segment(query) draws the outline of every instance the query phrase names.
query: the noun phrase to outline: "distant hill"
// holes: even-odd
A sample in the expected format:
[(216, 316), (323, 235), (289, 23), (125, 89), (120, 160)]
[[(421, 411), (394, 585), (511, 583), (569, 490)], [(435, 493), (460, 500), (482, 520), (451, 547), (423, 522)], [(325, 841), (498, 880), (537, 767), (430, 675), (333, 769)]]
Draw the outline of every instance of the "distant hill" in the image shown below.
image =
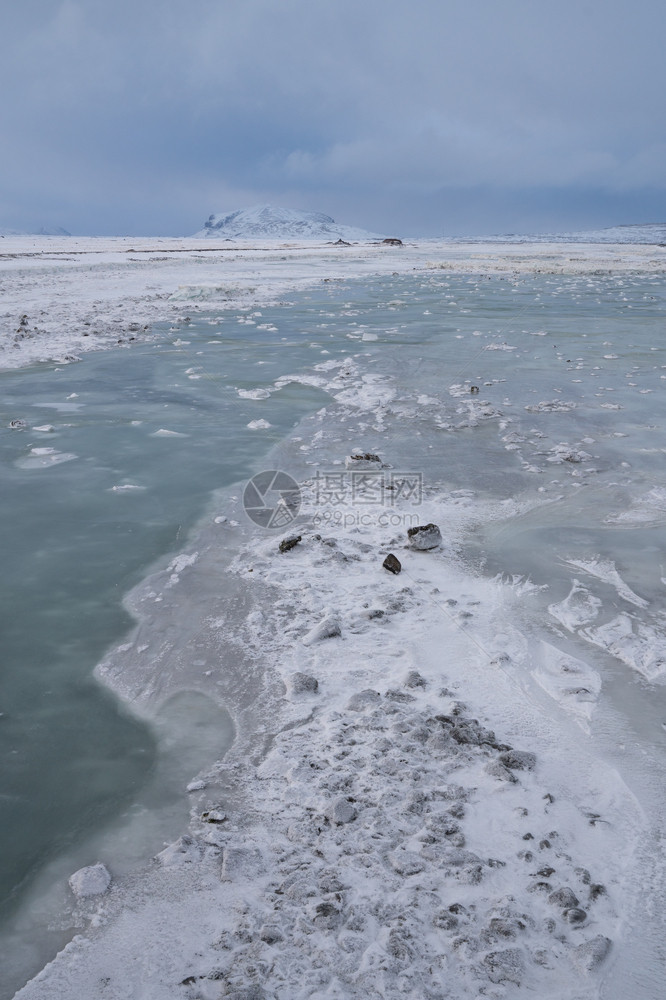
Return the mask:
[(321, 213), (300, 211), (267, 205), (258, 205), (226, 214), (212, 214), (206, 222), (203, 229), (194, 234), (197, 237), (223, 239), (244, 239), (264, 238), (279, 239), (354, 240), (382, 239), (381, 236), (361, 229), (338, 224), (330, 217)]
[(530, 243), (544, 242), (561, 243), (666, 245), (666, 223), (645, 223), (643, 224), (624, 224), (602, 229), (567, 232), (521, 234), (515, 233), (486, 236), (458, 237), (455, 242), (476, 242), (511, 243), (521, 242)]
[(22, 231), (8, 228), (0, 227), (0, 237), (11, 236), (71, 236), (71, 233), (61, 227), (42, 227), (38, 230), (30, 231)]

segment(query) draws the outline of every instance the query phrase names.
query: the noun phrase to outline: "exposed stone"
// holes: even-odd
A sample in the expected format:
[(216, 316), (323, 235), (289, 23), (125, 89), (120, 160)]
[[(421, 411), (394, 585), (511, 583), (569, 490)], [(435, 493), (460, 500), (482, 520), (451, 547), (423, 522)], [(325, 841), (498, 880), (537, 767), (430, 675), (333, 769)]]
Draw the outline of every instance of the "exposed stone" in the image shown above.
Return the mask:
[(570, 924), (582, 924), (587, 918), (587, 912), (580, 908), (576, 907), (572, 907), (563, 911), (563, 918)]
[(324, 901), (316, 904), (311, 911), (313, 922), (318, 928), (326, 930), (332, 930), (338, 927), (341, 922), (341, 912), (334, 904), (328, 901)]
[(410, 671), (407, 676), (404, 683), (406, 687), (414, 689), (415, 688), (426, 688), (426, 680), (416, 671)]
[(296, 695), (303, 694), (313, 694), (318, 692), (318, 682), (316, 678), (308, 674), (299, 671), (292, 674), (289, 679), (289, 686), (292, 694)]
[(286, 538), (280, 541), (279, 546), (279, 552), (284, 553), (290, 550), (296, 546), (302, 539), (302, 535), (294, 535)]
[(389, 553), (382, 564), (384, 568), (395, 575), (400, 574), (402, 567), (400, 562), (394, 554)]
[(345, 468), (355, 470), (374, 470), (382, 468), (383, 464), (379, 455), (369, 452), (363, 453), (355, 452), (345, 458)]
[(385, 245), (398, 246), (402, 246), (403, 244), (402, 240), (398, 238), (384, 238), (381, 243)]
[(260, 940), (270, 945), (283, 940), (283, 935), (280, 930), (276, 925), (268, 924), (264, 924), (260, 929), (259, 934)]
[(423, 551), (432, 549), (438, 547), (442, 541), (442, 537), (439, 527), (433, 523), (427, 523), (429, 524), (416, 526), (409, 528), (407, 533), (410, 545), (414, 549)]
[(559, 906), (565, 909), (578, 906), (579, 901), (570, 887), (563, 887), (554, 891), (548, 898), (548, 902), (554, 905)]
[(388, 689), (385, 696), (388, 700), (404, 704), (412, 702), (415, 700), (414, 696), (402, 691), (395, 689)]
[(535, 768), (537, 759), (535, 754), (530, 752), (510, 749), (499, 754), (499, 758), (500, 762), (510, 769), (517, 770), (532, 770)]

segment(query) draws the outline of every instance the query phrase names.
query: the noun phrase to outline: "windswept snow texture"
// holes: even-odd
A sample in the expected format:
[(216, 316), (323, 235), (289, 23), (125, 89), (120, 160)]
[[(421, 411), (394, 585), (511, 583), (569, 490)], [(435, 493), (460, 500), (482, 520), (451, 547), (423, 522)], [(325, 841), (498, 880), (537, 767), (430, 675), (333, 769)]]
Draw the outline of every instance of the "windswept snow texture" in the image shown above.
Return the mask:
[(338, 224), (329, 216), (316, 212), (307, 212), (268, 205), (259, 205), (226, 214), (212, 214), (206, 222), (203, 229), (195, 236), (234, 239), (243, 239), (259, 237), (293, 239), (291, 238), (326, 240), (362, 240), (382, 238), (376, 234), (357, 228)]

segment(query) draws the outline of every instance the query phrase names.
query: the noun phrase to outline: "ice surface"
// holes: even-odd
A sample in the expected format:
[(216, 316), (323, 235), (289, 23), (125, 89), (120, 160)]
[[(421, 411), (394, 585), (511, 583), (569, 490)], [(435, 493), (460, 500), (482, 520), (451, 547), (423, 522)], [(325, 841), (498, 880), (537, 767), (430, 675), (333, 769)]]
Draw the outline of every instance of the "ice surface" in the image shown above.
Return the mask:
[[(135, 590), (129, 602), (139, 624), (131, 637), (98, 665), (97, 676), (146, 716), (180, 690), (198, 690), (230, 708), (237, 740), (224, 760), (190, 776), (191, 824), (159, 852), (160, 862), (105, 894), (74, 941), (18, 995), (23, 999), (105, 995), (216, 996), (238, 992), (275, 997), (490, 997), (614, 998), (612, 965), (637, 955), (656, 968), (664, 938), (658, 921), (629, 922), (647, 891), (653, 906), (660, 892), (657, 807), (649, 792), (664, 757), (644, 732), (634, 748), (621, 712), (632, 669), (658, 679), (658, 608), (616, 550), (614, 517), (630, 496), (650, 493), (652, 458), (640, 459), (646, 436), (662, 447), (649, 395), (659, 372), (646, 361), (649, 336), (634, 349), (641, 384), (619, 387), (625, 373), (603, 370), (602, 326), (626, 324), (617, 281), (638, 298), (663, 264), (643, 246), (609, 259), (596, 247), (572, 263), (563, 247), (478, 256), (438, 246), (409, 279), (399, 275), (311, 302), (303, 310), (302, 333), (332, 347), (337, 356), (273, 379), (257, 409), (299, 386), (329, 397), (275, 450), (269, 467), (289, 469), (301, 485), (298, 544), (281, 551), (279, 535), (253, 528), (229, 496), (177, 560)], [(408, 527), (438, 524), (442, 545), (427, 552), (408, 547)], [(511, 294), (535, 312), (507, 320), (501, 300)], [(327, 337), (332, 322), (338, 335), (355, 334), (345, 357)], [(605, 392), (616, 392), (630, 412), (601, 408)], [(350, 454), (379, 455), (354, 477)], [(400, 555), (399, 576), (382, 568), (388, 551)], [(656, 305), (633, 334), (662, 323)], [(611, 302), (599, 321), (599, 296)], [(548, 338), (528, 334), (548, 325)], [(485, 350), (508, 342), (516, 350)]]

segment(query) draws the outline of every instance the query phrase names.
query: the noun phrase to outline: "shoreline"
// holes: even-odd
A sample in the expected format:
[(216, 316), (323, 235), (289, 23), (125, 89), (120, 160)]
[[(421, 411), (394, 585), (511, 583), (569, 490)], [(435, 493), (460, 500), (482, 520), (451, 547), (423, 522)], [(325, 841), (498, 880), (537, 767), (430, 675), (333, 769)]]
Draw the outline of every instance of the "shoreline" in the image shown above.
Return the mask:
[[(449, 527), (443, 547), (431, 552), (410, 552), (403, 530), (355, 526), (325, 541), (307, 509), (295, 525), (302, 542), (280, 554), (281, 535), (248, 534), (231, 564), (220, 564), (216, 547), (199, 534), (185, 550), (175, 582), (171, 566), (132, 593), (132, 611), (158, 596), (172, 603), (160, 609), (180, 642), (144, 621), (120, 651), (97, 669), (104, 682), (140, 706), (193, 683), (191, 664), (196, 651), (199, 677), (215, 662), (221, 616), (216, 590), (222, 575), (231, 571), (249, 593), (245, 615), (234, 614), (234, 636), (259, 670), (243, 669), (243, 687), (224, 695), (237, 727), (237, 737), (222, 762), (196, 776), (190, 829), (139, 875), (111, 887), (107, 895), (78, 902), (78, 919), (91, 925), (17, 995), (17, 1000), (94, 995), (103, 979), (108, 997), (127, 996), (140, 977), (164, 997), (235, 996), (250, 988), (257, 997), (315, 996), (364, 997), (440, 996), (444, 982), (452, 985), (451, 996), (521, 996), (534, 990), (559, 999), (596, 995), (611, 943), (620, 939), (624, 872), (639, 829), (635, 801), (615, 772), (584, 751), (582, 732), (563, 753), (561, 722), (516, 698), (522, 658), (521, 637), (501, 628), (520, 592), (465, 572), (450, 545), (480, 513), (469, 499), (432, 488), (419, 515)], [(188, 604), (189, 583), (207, 579), (212, 607)], [(137, 651), (153, 639), (160, 651), (147, 672), (136, 671)], [(338, 617), (341, 634), (308, 640), (323, 618)], [(380, 564), (389, 549), (404, 562), (403, 576), (393, 577)], [(331, 421), (335, 407), (306, 419), (312, 447), (322, 421)], [(296, 470), (298, 444), (285, 441), (278, 465)], [(484, 506), (485, 520), (506, 516), (502, 502)], [(615, 858), (599, 879), (598, 853)], [(270, 985), (256, 971), (271, 962)], [(585, 912), (580, 924), (565, 917), (573, 910)], [(234, 521), (234, 502), (224, 515)], [(450, 657), (442, 667), (438, 649)]]
[[(470, 574), (456, 547), (476, 520), (499, 521), (517, 510), (432, 483), (418, 518), (440, 524), (445, 543), (433, 552), (412, 552), (402, 527), (357, 522), (326, 537), (312, 504), (311, 466), (348, 459), (351, 446), (379, 447), (386, 429), (386, 391), (364, 382), (352, 363), (339, 362), (327, 369), (325, 390), (338, 400), (309, 418), (275, 450), (275, 467), (291, 469), (303, 487), (305, 510), (293, 529), (302, 539), (287, 552), (279, 552), (280, 537), (234, 527), (236, 557), (222, 559), (214, 538), (241, 519), (237, 500), (222, 512), (225, 520), (201, 529), (174, 563), (133, 590), (128, 604), (140, 620), (130, 640), (97, 667), (97, 675), (141, 711), (180, 690), (199, 690), (231, 710), (238, 736), (223, 760), (196, 775), (189, 830), (140, 874), (113, 884), (107, 894), (77, 901), (80, 934), (15, 997), (24, 1000), (105, 994), (115, 1000), (146, 984), (163, 998), (272, 997), (442, 997), (517, 997), (535, 992), (561, 1000), (596, 997), (622, 946), (632, 852), (645, 832), (645, 815), (615, 769), (590, 747), (582, 729), (547, 702), (525, 698), (523, 669), (533, 652), (515, 623), (521, 588)], [(243, 667), (239, 683), (214, 674), (221, 647), (235, 648)], [(239, 584), (240, 602), (228, 608), (219, 591), (230, 573)], [(403, 561), (403, 575), (393, 577), (381, 565), (390, 550)], [(380, 457), (398, 468), (406, 455), (389, 449)], [(160, 615), (153, 625), (146, 609), (159, 597)], [(330, 619), (340, 626), (328, 636), (316, 633)]]

